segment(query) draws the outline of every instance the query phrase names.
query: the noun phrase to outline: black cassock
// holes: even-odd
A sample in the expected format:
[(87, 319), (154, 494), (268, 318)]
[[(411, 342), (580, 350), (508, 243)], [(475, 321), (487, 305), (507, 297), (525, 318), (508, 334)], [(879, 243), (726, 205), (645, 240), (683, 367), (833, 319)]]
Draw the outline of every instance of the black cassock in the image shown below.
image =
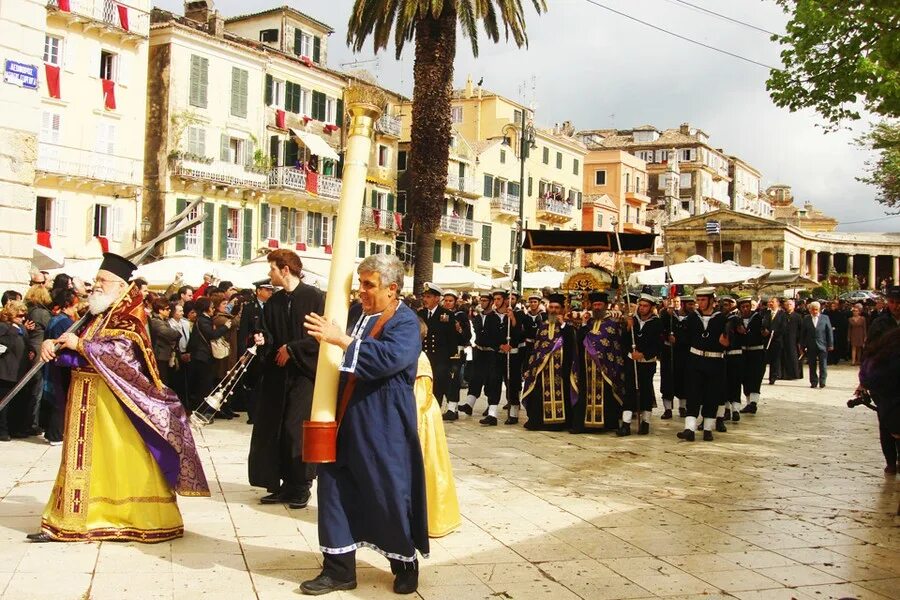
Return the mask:
[[(302, 423), (310, 418), (319, 344), (303, 327), (305, 316), (312, 312), (324, 314), (324, 294), (314, 287), (301, 283), (290, 293), (284, 290), (277, 292), (264, 304), (262, 326), (267, 343), (260, 349), (261, 379), (255, 390), (257, 404), (248, 462), (249, 482), (253, 486), (266, 488), (269, 492), (286, 491), (298, 492), (308, 488), (315, 475), (315, 466), (301, 461)], [(277, 350), (286, 344), (290, 358), (283, 368), (275, 363)]]
[(798, 346), (800, 342), (801, 336), (802, 315), (795, 311), (789, 314), (785, 313), (785, 322), (782, 353), (782, 372), (781, 379), (788, 380), (795, 380), (803, 378), (802, 362), (799, 357)]

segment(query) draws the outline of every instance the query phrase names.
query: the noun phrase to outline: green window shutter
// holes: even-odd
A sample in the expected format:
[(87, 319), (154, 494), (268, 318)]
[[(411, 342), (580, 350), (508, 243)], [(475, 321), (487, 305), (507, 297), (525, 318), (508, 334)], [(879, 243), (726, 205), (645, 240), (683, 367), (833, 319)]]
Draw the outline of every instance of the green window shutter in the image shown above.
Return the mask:
[(293, 109), (293, 92), (294, 84), (289, 81), (285, 81), (285, 101), (284, 106), (286, 111), (291, 112), (295, 112)]
[(358, 258), (364, 258), (365, 256), (365, 241), (361, 240), (358, 243)]
[(373, 189), (372, 191), (371, 189), (370, 202), (370, 206), (374, 208), (377, 207), (377, 191)]
[(579, 210), (582, 209), (583, 203), (583, 197), (582, 192), (577, 192), (577, 207)]
[(274, 80), (271, 74), (266, 74), (265, 81), (265, 103), (267, 106), (272, 104), (273, 100), (273, 94)]
[(344, 110), (344, 103), (343, 99), (337, 99), (336, 104), (336, 113), (335, 124), (342, 127), (345, 121)]
[(464, 252), (463, 253), (463, 264), (467, 267), (471, 265), (471, 244), (466, 243), (463, 248)]
[(388, 193), (387, 196), (387, 210), (392, 212), (394, 211), (395, 203), (394, 195), (392, 193)]
[(299, 29), (294, 29), (294, 54), (299, 56), (301, 53), (301, 47), (302, 31)]
[(312, 94), (312, 118), (319, 121), (324, 121), (326, 113), (326, 96), (323, 92), (313, 91)]
[(441, 259), (441, 241), (437, 238), (434, 243), (433, 258), (433, 263), (440, 263)]
[(269, 157), (271, 165), (273, 168), (281, 165), (279, 147), (280, 149), (280, 141), (278, 136), (274, 135), (270, 137)]
[[(185, 233), (183, 232), (176, 236), (175, 241), (175, 248), (176, 252), (185, 249)], [(186, 208), (187, 202), (184, 198), (176, 198), (176, 214), (179, 214)]]
[(558, 152), (557, 151), (556, 158), (556, 168), (560, 169), (562, 168), (563, 158), (562, 153)]
[(298, 84), (291, 84), (293, 92), (292, 96), (291, 105), (290, 111), (296, 114), (300, 114), (302, 112), (301, 99), (301, 86)]
[(270, 218), (269, 213), (270, 208), (268, 203), (262, 202), (260, 204), (260, 212), (261, 216), (260, 223), (260, 239), (264, 241), (268, 238), (269, 218)]
[(529, 197), (533, 195), (533, 180), (531, 176), (529, 176), (527, 182), (527, 194)]
[(573, 164), (573, 174), (578, 176), (579, 172), (579, 163), (578, 159), (574, 159)]
[(321, 62), (320, 58), (321, 54), (321, 41), (320, 37), (316, 36), (313, 39), (313, 54), (312, 58), (315, 63), (319, 63)]
[(493, 197), (493, 188), (494, 184), (492, 175), (486, 174), (484, 176), (484, 186), (483, 195), (486, 197)]
[(543, 161), (541, 161), (545, 164), (549, 164), (549, 148), (544, 146), (543, 151)]
[(482, 227), (482, 234), (481, 261), (489, 261), (491, 253), (491, 235), (492, 229), (491, 225), (483, 224)]
[(219, 210), (219, 260), (224, 260), (227, 255), (227, 237), (229, 209), (227, 205), (220, 205)]
[(290, 212), (288, 207), (281, 207), (280, 212), (280, 241), (284, 243), (289, 243)]
[(189, 96), (189, 103), (193, 106), (203, 108), (207, 108), (208, 72), (208, 59), (191, 54)]
[(370, 251), (370, 255), (373, 255), (378, 254), (378, 249), (377, 245), (373, 241), (369, 246)]
[(229, 138), (230, 137), (223, 133), (220, 136), (220, 160), (225, 161), (229, 161)]
[(213, 256), (214, 226), (214, 204), (205, 202), (203, 204), (205, 215), (203, 225), (203, 254), (205, 258), (212, 260)]
[(241, 70), (240, 102), (241, 117), (246, 118), (248, 113), (249, 78), (249, 72), (246, 70)]
[(236, 67), (232, 67), (231, 109), (231, 115), (239, 117), (246, 118), (247, 111), (248, 77), (249, 75), (247, 71)]
[(297, 209), (291, 208), (289, 212), (290, 234), (290, 239), (292, 244), (296, 244), (298, 240), (298, 233), (296, 225), (297, 219)]
[(245, 208), (243, 214), (243, 260), (247, 261), (251, 260), (252, 256), (253, 220), (253, 211), (249, 208)]
[(206, 108), (208, 105), (208, 82), (209, 60), (206, 58), (200, 58), (200, 64), (201, 68), (200, 75), (200, 92), (202, 104), (198, 105)]
[(292, 167), (296, 165), (299, 155), (299, 148), (297, 142), (291, 137), (285, 145), (285, 155), (284, 166)]

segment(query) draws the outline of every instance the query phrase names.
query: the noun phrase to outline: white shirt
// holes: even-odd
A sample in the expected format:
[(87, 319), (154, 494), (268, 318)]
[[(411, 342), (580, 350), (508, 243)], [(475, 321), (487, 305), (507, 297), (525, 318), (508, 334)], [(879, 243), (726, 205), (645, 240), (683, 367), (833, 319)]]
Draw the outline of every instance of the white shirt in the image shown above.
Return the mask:
[(818, 315), (812, 317), (812, 322), (815, 329), (817, 327), (818, 319), (819, 319)]

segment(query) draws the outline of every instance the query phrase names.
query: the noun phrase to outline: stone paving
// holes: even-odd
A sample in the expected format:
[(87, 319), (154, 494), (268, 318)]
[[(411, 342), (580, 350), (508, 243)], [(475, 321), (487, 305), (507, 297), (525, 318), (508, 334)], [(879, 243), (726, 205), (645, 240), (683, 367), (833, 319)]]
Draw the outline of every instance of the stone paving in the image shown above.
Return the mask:
[[(855, 386), (855, 370), (833, 367), (828, 388), (814, 391), (803, 381), (764, 385), (764, 403), (759, 414), (746, 417), (713, 443), (676, 441), (680, 422), (654, 419), (651, 435), (618, 439), (613, 436), (526, 432), (520, 427), (484, 428), (465, 416), (447, 427), (464, 520), (461, 530), (433, 542), (431, 558), (423, 561), (418, 596), (427, 600), (709, 598), (756, 600), (855, 598), (862, 600), (900, 598), (900, 484), (883, 475), (874, 413), (863, 408), (847, 409), (845, 403)], [(262, 492), (245, 484), (250, 426), (238, 420), (210, 425), (197, 436), (214, 495), (209, 499), (180, 498), (187, 534), (179, 541), (155, 545), (120, 543), (28, 544), (23, 535), (36, 529), (58, 465), (60, 448), (33, 441), (5, 443), (0, 471), (0, 586), (3, 600), (212, 599), (297, 599), (298, 582), (316, 575), (320, 567), (314, 501), (306, 511), (257, 504)], [(330, 598), (394, 598), (386, 561), (370, 551), (359, 552), (359, 589)]]

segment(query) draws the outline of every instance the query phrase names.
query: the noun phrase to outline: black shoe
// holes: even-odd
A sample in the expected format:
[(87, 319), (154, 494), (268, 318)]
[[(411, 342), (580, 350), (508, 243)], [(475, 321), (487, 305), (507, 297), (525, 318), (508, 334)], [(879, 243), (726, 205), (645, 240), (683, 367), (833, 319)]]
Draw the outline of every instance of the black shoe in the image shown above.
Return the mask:
[(819, 388), (825, 388), (826, 386), (824, 382), (819, 384)]
[(473, 412), (472, 406), (467, 403), (461, 403), (458, 407), (458, 411), (466, 414), (470, 416), (474, 413)]
[(732, 413), (731, 409), (726, 409), (723, 418), (726, 420), (730, 420), (731, 418), (731, 413)]
[(502, 408), (502, 410), (507, 411), (509, 410), (510, 404), (507, 402)]
[(616, 431), (616, 436), (620, 437), (631, 436), (631, 428), (630, 423), (622, 423)]
[(671, 409), (665, 409), (663, 413), (660, 418), (664, 420), (669, 420), (673, 418), (673, 414)]
[(268, 505), (273, 504), (278, 504), (283, 503), (281, 492), (275, 492), (260, 498), (260, 504)]
[(680, 418), (684, 418), (687, 416), (687, 412), (685, 407), (679, 407), (679, 416)]
[(487, 408), (483, 411), (482, 416), (485, 417), (489, 415), (489, 409)]
[(26, 432), (20, 432), (16, 431), (18, 432), (11, 432), (10, 435), (12, 439), (25, 439), (31, 436)]
[(693, 442), (695, 439), (695, 432), (690, 429), (686, 429), (677, 433), (677, 437), (684, 440)]
[(771, 380), (767, 383), (770, 385), (774, 385), (775, 384), (775, 380)]
[(731, 417), (732, 422), (739, 422), (740, 420), (740, 412), (738, 411), (733, 411)]
[(649, 422), (644, 421), (640, 423), (638, 433), (640, 435), (648, 435), (650, 431), (650, 427)]
[(495, 417), (487, 415), (479, 421), (480, 424), (490, 426), (494, 426), (498, 425), (498, 419)]
[(41, 543), (56, 542), (57, 540), (46, 533), (42, 531), (26, 535), (26, 539), (34, 543)]
[(504, 422), (505, 425), (515, 425), (519, 423), (519, 419), (516, 417), (508, 417)]
[(351, 590), (357, 587), (356, 579), (345, 582), (336, 581), (326, 574), (321, 574), (312, 580), (305, 581), (300, 584), (300, 591), (306, 595), (323, 595), (331, 592), (345, 590)]
[(703, 435), (703, 441), (713, 441), (713, 435), (712, 431), (706, 430), (704, 430)]
[(248, 418), (246, 422), (246, 423), (251, 425), (253, 424), (253, 420), (250, 418)]
[(757, 414), (757, 402), (750, 402), (742, 409), (741, 409), (740, 413), (747, 414)]
[(455, 421), (459, 419), (458, 413), (448, 409), (442, 416), (442, 420), (447, 421)]
[(418, 570), (406, 570), (396, 574), (393, 586), (393, 591), (398, 594), (411, 594), (417, 591), (418, 577)]
[(309, 502), (311, 495), (309, 490), (305, 490), (297, 496), (292, 497), (288, 497), (283, 501), (286, 501), (289, 509), (301, 509), (306, 508)]
[(1, 433), (0, 434), (0, 441), (4, 442), (8, 442), (12, 439), (9, 433), (5, 432)]
[(725, 432), (727, 432), (727, 428), (725, 424), (725, 419), (724, 417), (722, 418), (716, 418), (716, 431), (724, 433)]

